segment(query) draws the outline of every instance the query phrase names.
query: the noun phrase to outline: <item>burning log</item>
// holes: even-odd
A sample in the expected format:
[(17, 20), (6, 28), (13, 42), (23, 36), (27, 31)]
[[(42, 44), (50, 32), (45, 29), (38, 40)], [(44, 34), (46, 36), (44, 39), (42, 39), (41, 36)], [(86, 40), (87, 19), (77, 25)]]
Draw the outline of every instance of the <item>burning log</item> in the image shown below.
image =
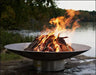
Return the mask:
[(33, 51), (34, 47), (35, 47), (39, 44), (36, 44), (40, 41), (36, 38), (35, 38), (28, 47), (23, 50), (29, 50)]
[(45, 39), (44, 46), (46, 46), (50, 43), (54, 41), (52, 40), (56, 37), (53, 35), (49, 36), (46, 40)]
[[(51, 52), (56, 52), (57, 47), (59, 50), (60, 51), (73, 51), (73, 49), (71, 48), (72, 47), (67, 44), (66, 43), (64, 39), (65, 38), (69, 38), (67, 37), (57, 37), (57, 38), (53, 35), (47, 36), (49, 35), (43, 35), (40, 37), (36, 37), (35, 40), (33, 40), (31, 44), (26, 48), (24, 49), (27, 50), (34, 51), (38, 51)], [(56, 46), (56, 44), (57, 44), (57, 45)]]
[[(36, 37), (27, 48), (23, 49), (25, 50), (29, 50), (33, 51), (33, 50), (41, 41), (37, 38), (39, 37)], [(41, 40), (42, 40), (42, 39), (41, 38)]]
[(65, 38), (69, 38), (67, 37), (59, 37), (58, 36), (57, 41), (59, 44), (61, 48), (62, 49), (66, 51), (73, 51), (73, 49), (67, 44), (66, 43), (64, 39)]
[(64, 39), (63, 38), (65, 37), (58, 37), (57, 40), (58, 43), (63, 44), (67, 46), (67, 45)]

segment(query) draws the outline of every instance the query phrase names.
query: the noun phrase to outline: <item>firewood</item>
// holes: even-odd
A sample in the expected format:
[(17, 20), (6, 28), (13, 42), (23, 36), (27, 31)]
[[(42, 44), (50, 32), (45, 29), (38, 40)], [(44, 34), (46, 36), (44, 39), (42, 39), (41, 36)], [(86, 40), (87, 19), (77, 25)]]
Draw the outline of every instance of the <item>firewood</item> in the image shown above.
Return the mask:
[(42, 40), (39, 41), (38, 37), (36, 37), (27, 48), (23, 49), (26, 50), (32, 49), (33, 50), (41, 41)]
[(63, 44), (67, 46), (66, 42), (65, 41), (62, 37), (58, 37), (56, 41), (61, 44)]
[(55, 36), (53, 35), (47, 36), (49, 35), (41, 35), (40, 37), (36, 37), (27, 48), (23, 49), (25, 50), (34, 51), (38, 51), (51, 52), (56, 52), (55, 42), (54, 44), (55, 41), (59, 46), (59, 51), (71, 51), (75, 50), (72, 48), (70, 48), (72, 47), (65, 43), (67, 42), (63, 39), (68, 38), (67, 36), (65, 37), (60, 37), (58, 36), (55, 40)]

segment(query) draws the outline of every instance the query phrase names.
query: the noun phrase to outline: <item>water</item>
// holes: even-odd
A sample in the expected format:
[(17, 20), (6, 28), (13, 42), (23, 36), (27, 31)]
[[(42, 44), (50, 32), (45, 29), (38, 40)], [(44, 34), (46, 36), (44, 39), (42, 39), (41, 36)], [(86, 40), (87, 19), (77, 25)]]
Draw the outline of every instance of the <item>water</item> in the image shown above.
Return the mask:
[(95, 46), (96, 48), (95, 43), (95, 31), (89, 30), (87, 30), (85, 31), (80, 32), (80, 31), (75, 32), (74, 39), (71, 41), (74, 43), (78, 43), (88, 45), (92, 48), (90, 50), (84, 53), (83, 54), (83, 55), (95, 57)]
[[(95, 48), (96, 50), (95, 46), (96, 48), (95, 41), (95, 30), (94, 26), (95, 24), (91, 22), (86, 22), (84, 23), (80, 23), (81, 27), (76, 30), (72, 39), (72, 43), (84, 44), (87, 45), (91, 46), (91, 49), (88, 51), (82, 54), (88, 56), (95, 57)], [(20, 31), (14, 31), (14, 33), (18, 33), (22, 35), (23, 36), (37, 36), (41, 34), (40, 32), (35, 32), (31, 30), (22, 30)]]
[(95, 30), (96, 32), (94, 25), (93, 27), (93, 23), (90, 23), (90, 22), (86, 24), (88, 25), (84, 28), (82, 28), (82, 27), (77, 30), (76, 31), (74, 34), (72, 41), (74, 43), (84, 44), (87, 45), (91, 46), (91, 49), (88, 51), (82, 54), (88, 56), (95, 57), (95, 52), (96, 48), (94, 47), (96, 47), (95, 42)]

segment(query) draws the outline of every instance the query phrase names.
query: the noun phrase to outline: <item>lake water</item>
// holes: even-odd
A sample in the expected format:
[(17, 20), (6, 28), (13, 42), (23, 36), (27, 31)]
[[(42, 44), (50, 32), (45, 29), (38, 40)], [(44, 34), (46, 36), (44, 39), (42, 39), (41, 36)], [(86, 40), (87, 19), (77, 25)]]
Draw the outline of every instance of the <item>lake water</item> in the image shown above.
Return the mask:
[[(91, 46), (91, 49), (88, 51), (82, 54), (88, 56), (95, 57), (95, 48), (96, 50), (95, 46), (96, 48), (95, 41), (95, 31), (96, 31), (94, 26), (96, 23), (88, 22), (84, 22), (86, 23), (80, 23), (81, 27), (76, 30), (72, 39), (72, 43), (84, 44), (87, 45)], [(22, 35), (23, 36), (35, 36), (40, 35), (40, 32), (34, 32), (31, 30), (22, 30), (20, 31), (14, 31), (14, 33), (18, 33)]]
[[(91, 46), (91, 49), (88, 51), (84, 53), (83, 54), (83, 55), (95, 57), (96, 44), (95, 43), (95, 31), (96, 31), (92, 25), (91, 27), (87, 27), (87, 29), (81, 29), (83, 28), (76, 30), (76, 31), (73, 37), (72, 42), (74, 43), (78, 43), (87, 45)], [(90, 25), (92, 24), (90, 23), (89, 23)]]

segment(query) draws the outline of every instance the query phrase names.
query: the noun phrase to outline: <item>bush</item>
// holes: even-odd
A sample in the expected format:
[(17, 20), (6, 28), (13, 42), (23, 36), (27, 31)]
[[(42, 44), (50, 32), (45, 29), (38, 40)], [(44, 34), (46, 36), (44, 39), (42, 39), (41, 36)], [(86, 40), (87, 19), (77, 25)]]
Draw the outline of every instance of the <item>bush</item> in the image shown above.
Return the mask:
[(0, 51), (1, 51), (4, 49), (4, 45), (14, 43), (27, 42), (31, 42), (33, 39), (33, 37), (24, 37), (17, 33), (15, 34), (11, 32), (10, 34), (7, 30), (5, 32), (5, 30), (1, 28), (0, 31)]
[(2, 53), (0, 54), (1, 60), (2, 61), (8, 61), (13, 60), (17, 60), (22, 58), (23, 57), (14, 53), (10, 52), (11, 53)]

